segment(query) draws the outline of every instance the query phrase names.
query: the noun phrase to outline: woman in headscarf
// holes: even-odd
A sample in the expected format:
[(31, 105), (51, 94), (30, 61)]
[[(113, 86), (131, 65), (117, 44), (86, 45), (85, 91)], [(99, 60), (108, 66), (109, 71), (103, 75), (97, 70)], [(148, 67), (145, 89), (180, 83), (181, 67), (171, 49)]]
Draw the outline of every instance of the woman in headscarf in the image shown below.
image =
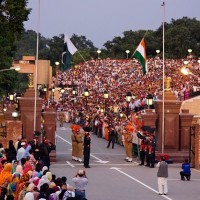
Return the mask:
[(6, 186), (11, 182), (12, 178), (11, 169), (12, 171), (12, 165), (11, 163), (7, 163), (3, 169), (0, 175), (0, 186), (8, 187)]
[(23, 171), (22, 165), (17, 165), (16, 170), (14, 173), (15, 174), (16, 173), (20, 173), (18, 174), (22, 175)]
[(49, 170), (46, 174), (47, 179), (51, 182), (52, 180), (52, 174)]
[(12, 171), (11, 172), (12, 174), (16, 172), (17, 162), (18, 161), (14, 160), (12, 162)]
[(22, 191), (22, 190), (26, 189), (26, 187), (30, 177), (29, 176), (28, 172), (27, 174), (23, 174), (21, 177), (19, 182), (18, 183), (15, 195), (15, 200), (19, 200), (19, 196)]
[(13, 141), (14, 140), (9, 140), (9, 146), (7, 154), (7, 161), (11, 163), (13, 160), (16, 160), (16, 156), (17, 152), (14, 146)]
[(9, 195), (13, 195), (15, 198), (15, 194), (17, 186), (17, 185), (20, 179), (20, 173), (17, 173), (17, 172), (13, 174), (11, 182), (9, 184), (7, 190), (8, 188), (8, 193)]
[(33, 183), (30, 183), (26, 189), (26, 193), (23, 200), (34, 200), (34, 194), (33, 193), (35, 186)]
[(38, 197), (38, 199), (48, 199), (46, 198), (47, 196), (47, 190), (49, 189), (49, 185), (47, 183), (43, 183), (41, 186), (39, 192), (40, 190), (40, 193)]
[(33, 169), (31, 163), (29, 161), (30, 157), (28, 156), (27, 155), (26, 161), (23, 167), (23, 174), (25, 174), (29, 171), (33, 171)]

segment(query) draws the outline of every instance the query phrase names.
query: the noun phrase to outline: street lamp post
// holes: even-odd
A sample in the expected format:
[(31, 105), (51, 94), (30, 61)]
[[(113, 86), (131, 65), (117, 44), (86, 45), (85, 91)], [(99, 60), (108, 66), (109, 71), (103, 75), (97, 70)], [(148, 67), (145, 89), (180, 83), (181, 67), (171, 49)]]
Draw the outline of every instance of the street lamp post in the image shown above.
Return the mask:
[(100, 56), (101, 50), (97, 50), (98, 58), (99, 60), (100, 58)]
[(9, 99), (10, 101), (14, 101), (14, 93), (9, 93)]
[(56, 72), (59, 68), (59, 64), (60, 64), (57, 60), (55, 63), (56, 67)]
[(120, 113), (120, 118), (124, 117), (123, 116), (123, 113), (121, 111)]
[(132, 95), (131, 92), (127, 92), (126, 98), (127, 106), (127, 119), (129, 115), (129, 104), (131, 100)]
[(17, 119), (18, 115), (19, 115), (17, 111), (16, 110), (12, 112), (12, 116), (14, 119), (15, 121)]
[(106, 102), (107, 98), (108, 100), (108, 93), (105, 89), (104, 94), (104, 96), (103, 94), (105, 101), (105, 107), (104, 105), (105, 109), (105, 115), (106, 113), (106, 109), (107, 111), (106, 105), (107, 107)]
[(183, 63), (184, 63), (184, 67), (181, 68), (181, 73), (183, 73), (185, 75), (189, 75), (190, 73), (188, 68), (188, 64), (189, 62), (185, 60)]
[(73, 87), (72, 91), (73, 99), (73, 110), (74, 108), (75, 101), (76, 99), (75, 100), (76, 91), (74, 87)]
[(130, 51), (131, 50), (127, 50), (125, 51), (127, 55), (127, 59), (128, 59)]
[(45, 85), (43, 89), (44, 93), (44, 98), (46, 101), (46, 96), (47, 88)]
[[(189, 62), (188, 61), (184, 61), (184, 64), (185, 66), (181, 68), (181, 73), (185, 75), (191, 75), (197, 78), (198, 80), (199, 78), (199, 77), (191, 72), (189, 68), (188, 69), (188, 64)], [(198, 60), (199, 65), (200, 64), (200, 60)]]
[(87, 111), (87, 99), (89, 95), (89, 90), (86, 88), (84, 91), (84, 95), (86, 99), (86, 113)]
[(63, 88), (62, 87), (60, 91), (62, 95), (62, 107), (64, 103), (64, 95), (65, 89)]
[(148, 94), (146, 98), (148, 107), (149, 110), (150, 106), (154, 105), (153, 104), (153, 98), (152, 94)]
[(188, 49), (189, 56), (187, 56), (191, 59), (192, 58), (192, 54), (190, 53), (192, 53), (192, 49)]
[(7, 69), (1, 69), (0, 72), (13, 70), (18, 71), (20, 71), (20, 67), (18, 66), (14, 66), (16, 67), (11, 67)]
[(159, 58), (158, 53), (159, 55), (160, 51), (158, 48), (156, 51), (157, 56), (156, 54), (157, 58)]
[(54, 99), (55, 87), (53, 85), (52, 90), (52, 95), (53, 99), (52, 99), (54, 103)]

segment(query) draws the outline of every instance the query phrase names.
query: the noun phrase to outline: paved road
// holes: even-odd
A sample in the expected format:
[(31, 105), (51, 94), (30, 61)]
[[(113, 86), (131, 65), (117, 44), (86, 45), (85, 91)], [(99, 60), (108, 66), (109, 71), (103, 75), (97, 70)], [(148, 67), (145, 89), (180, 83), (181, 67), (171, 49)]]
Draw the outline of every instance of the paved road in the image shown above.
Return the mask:
[[(121, 146), (116, 144), (114, 149), (106, 149), (107, 141), (103, 139), (91, 134), (91, 150), (90, 169), (86, 169), (86, 173), (89, 179), (89, 182), (86, 193), (88, 200), (127, 200), (131, 199), (138, 200), (142, 199), (155, 200), (167, 199), (170, 200), (177, 200), (200, 199), (200, 172), (192, 169), (191, 181), (181, 181), (179, 174), (181, 164), (169, 164), (169, 177), (168, 182), (169, 192), (167, 196), (163, 195), (162, 196), (158, 195), (156, 172), (157, 174), (157, 168), (149, 168), (142, 166), (138, 166), (139, 162), (136, 157), (132, 163), (128, 163), (124, 161), (125, 155), (124, 148)], [(71, 160), (71, 142), (70, 138), (71, 132), (69, 125), (65, 123), (65, 127), (58, 127), (56, 140), (57, 144), (57, 162), (51, 164), (51, 171), (56, 174), (57, 177), (65, 175), (68, 179), (69, 184), (73, 185), (71, 180), (76, 173), (78, 169), (83, 168), (84, 165)]]

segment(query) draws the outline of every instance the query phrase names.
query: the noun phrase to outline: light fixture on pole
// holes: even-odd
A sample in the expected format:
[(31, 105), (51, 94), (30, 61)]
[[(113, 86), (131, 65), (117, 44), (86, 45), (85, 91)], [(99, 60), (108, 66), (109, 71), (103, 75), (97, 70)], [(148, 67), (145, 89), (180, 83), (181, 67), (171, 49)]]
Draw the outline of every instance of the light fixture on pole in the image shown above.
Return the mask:
[(87, 111), (87, 99), (89, 95), (89, 90), (86, 88), (84, 91), (84, 95), (86, 99), (86, 113)]
[(104, 105), (105, 109), (105, 114), (106, 112), (106, 101), (108, 98), (108, 92), (105, 90), (103, 95), (105, 100), (105, 107)]
[(44, 98), (46, 101), (47, 88), (45, 85), (43, 89), (44, 93)]
[(54, 98), (55, 88), (53, 85), (51, 92), (52, 91), (53, 102), (54, 102)]
[(127, 60), (128, 58), (128, 56), (130, 52), (130, 50), (127, 50), (125, 51), (127, 55)]
[(152, 94), (148, 94), (146, 98), (148, 107), (149, 110), (150, 106), (154, 105), (153, 104), (153, 98)]
[(1, 69), (0, 72), (13, 70), (18, 71), (20, 71), (21, 67), (20, 69), (20, 66), (14, 66), (12, 67), (11, 67), (7, 69)]
[(159, 59), (158, 53), (159, 55), (160, 51), (158, 48), (156, 51), (157, 56), (156, 54), (156, 57)]
[(53, 95), (55, 91), (55, 87), (53, 85), (52, 90)]
[(120, 115), (121, 119), (122, 118), (124, 114), (121, 112)]
[(13, 111), (12, 113), (12, 117), (16, 120), (16, 119), (18, 116), (18, 112), (17, 111)]
[(187, 57), (190, 59), (192, 59), (193, 58), (192, 53), (192, 49), (188, 49), (189, 56)]
[(15, 94), (11, 93), (9, 95), (9, 100), (12, 101), (14, 100), (14, 95)]
[(160, 52), (160, 50), (156, 50), (156, 53), (159, 54)]
[(185, 75), (189, 75), (190, 71), (189, 73), (188, 65), (189, 61), (186, 60), (182, 63), (184, 63), (184, 67), (181, 68), (181, 73)]
[(55, 63), (56, 67), (56, 72), (59, 68), (59, 64), (60, 64), (57, 60)]
[[(187, 65), (181, 68), (181, 73), (185, 75), (191, 75), (195, 77), (199, 80), (199, 77), (198, 76), (194, 74), (188, 69), (187, 64), (185, 64)], [(185, 61), (185, 63), (188, 63), (188, 61)]]
[(74, 87), (72, 90), (72, 94), (75, 95), (76, 93), (76, 91)]
[(127, 106), (127, 119), (129, 115), (129, 104), (131, 100), (132, 95), (131, 92), (127, 92), (126, 98)]
[(60, 92), (62, 95), (62, 106), (64, 103), (64, 95), (65, 89), (63, 88), (61, 88)]
[(45, 86), (44, 85), (43, 91), (46, 92), (47, 91), (47, 87)]
[(101, 50), (97, 50), (98, 58), (99, 60), (100, 58), (100, 56)]

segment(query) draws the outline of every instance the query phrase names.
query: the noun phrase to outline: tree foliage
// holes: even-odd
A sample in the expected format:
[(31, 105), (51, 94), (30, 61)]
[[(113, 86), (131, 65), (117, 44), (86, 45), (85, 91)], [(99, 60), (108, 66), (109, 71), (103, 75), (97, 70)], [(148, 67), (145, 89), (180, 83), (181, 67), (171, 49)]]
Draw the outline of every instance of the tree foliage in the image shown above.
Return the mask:
[[(30, 10), (26, 9), (27, 0), (18, 0), (17, 3), (13, 0), (2, 0), (0, 6), (1, 11), (0, 16), (0, 68), (7, 67), (11, 65), (12, 58), (17, 59), (21, 59), (23, 55), (36, 55), (36, 43), (37, 35), (35, 31), (30, 30), (24, 31), (23, 26), (23, 21), (27, 21)], [(165, 58), (185, 58), (188, 54), (188, 49), (192, 49), (192, 53), (197, 57), (200, 57), (200, 22), (195, 18), (184, 17), (176, 20), (172, 19), (170, 23), (164, 23), (165, 31)], [(147, 52), (147, 57), (156, 57), (156, 50), (159, 49), (162, 53), (163, 41), (163, 24), (156, 30), (140, 30), (134, 31), (132, 30), (124, 31), (122, 36), (116, 36), (110, 41), (106, 41), (103, 46), (100, 56), (102, 58), (117, 58), (122, 59), (127, 57), (126, 50), (130, 50), (130, 54), (127, 56), (131, 57), (143, 37), (145, 37)], [(51, 65), (55, 74), (56, 67), (55, 63), (57, 60), (60, 64), (64, 47), (64, 34), (50, 38), (46, 38), (39, 34), (39, 59), (50, 60)], [(94, 46), (91, 40), (87, 39), (85, 36), (73, 34), (71, 38), (72, 43), (77, 47), (78, 51), (72, 57), (72, 65), (75, 65), (86, 60), (93, 58), (97, 59), (97, 47)], [(9, 77), (2, 79), (6, 81)], [(11, 88), (6, 88), (10, 90)]]
[[(26, 6), (28, 1), (26, 0), (1, 0), (0, 3), (0, 69), (9, 68), (12, 64), (12, 62), (13, 56), (16, 50), (14, 43), (15, 40), (20, 39), (20, 37), (24, 29), (24, 25), (23, 22), (28, 20), (28, 14), (30, 13), (30, 9), (27, 9)], [(14, 89), (15, 83), (15, 72), (6, 72), (0, 74), (0, 78), (1, 82), (0, 83), (1, 93), (5, 93), (7, 91)], [(3, 90), (3, 88), (7, 88), (7, 90)]]

